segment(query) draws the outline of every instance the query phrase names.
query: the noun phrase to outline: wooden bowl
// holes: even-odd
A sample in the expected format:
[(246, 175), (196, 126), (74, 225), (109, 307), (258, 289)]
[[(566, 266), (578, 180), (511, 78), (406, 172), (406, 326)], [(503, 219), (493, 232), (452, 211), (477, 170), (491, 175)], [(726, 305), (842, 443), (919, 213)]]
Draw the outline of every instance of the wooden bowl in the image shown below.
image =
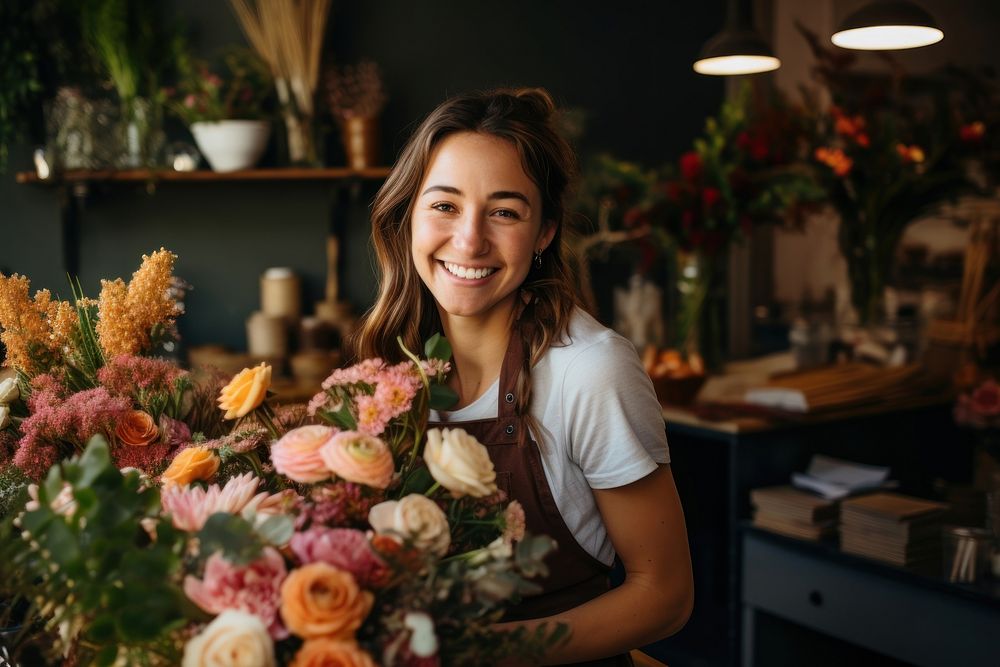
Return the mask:
[(667, 377), (652, 378), (652, 380), (657, 397), (662, 404), (677, 405), (681, 406), (691, 404), (706, 380), (706, 376), (702, 374), (677, 377)]

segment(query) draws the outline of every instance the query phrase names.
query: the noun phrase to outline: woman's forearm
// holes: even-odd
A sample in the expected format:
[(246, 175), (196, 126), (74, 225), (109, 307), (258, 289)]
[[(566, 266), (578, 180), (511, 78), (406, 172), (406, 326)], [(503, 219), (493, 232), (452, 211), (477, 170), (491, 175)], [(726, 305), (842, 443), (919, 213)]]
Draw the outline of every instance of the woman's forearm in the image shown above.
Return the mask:
[(570, 628), (570, 637), (567, 642), (546, 654), (544, 664), (560, 664), (591, 660), (623, 653), (673, 634), (681, 629), (690, 615), (693, 602), (690, 581), (654, 581), (652, 577), (632, 575), (620, 586), (580, 606), (554, 616), (522, 622), (500, 624), (500, 628), (523, 626), (531, 628), (542, 623), (564, 623)]

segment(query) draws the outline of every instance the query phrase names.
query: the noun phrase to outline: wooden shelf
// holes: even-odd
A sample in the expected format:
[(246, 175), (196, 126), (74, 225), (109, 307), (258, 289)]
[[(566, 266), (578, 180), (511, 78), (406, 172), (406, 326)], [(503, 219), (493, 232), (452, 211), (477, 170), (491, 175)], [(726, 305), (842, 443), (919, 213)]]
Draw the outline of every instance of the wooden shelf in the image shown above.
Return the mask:
[(35, 172), (20, 172), (16, 174), (16, 183), (23, 184), (53, 185), (63, 183), (136, 182), (227, 182), (250, 181), (326, 181), (356, 179), (385, 179), (390, 173), (390, 167), (374, 167), (362, 170), (357, 170), (344, 167), (331, 168), (274, 168), (245, 170), (221, 173), (208, 170), (182, 172), (166, 169), (106, 170), (72, 170), (59, 173), (48, 179), (40, 179)]

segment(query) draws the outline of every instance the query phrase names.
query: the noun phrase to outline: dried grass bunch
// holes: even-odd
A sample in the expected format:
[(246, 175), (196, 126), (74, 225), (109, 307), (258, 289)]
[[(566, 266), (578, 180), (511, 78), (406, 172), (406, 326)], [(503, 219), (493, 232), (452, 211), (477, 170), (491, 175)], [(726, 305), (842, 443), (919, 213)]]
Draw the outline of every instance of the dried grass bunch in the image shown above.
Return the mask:
[(320, 58), (331, 0), (229, 0), (249, 42), (270, 67), (289, 131), (289, 151), (294, 162), (308, 159), (306, 146), (293, 144), (295, 139), (311, 131), (308, 127), (314, 115), (314, 98), (320, 71)]
[(325, 80), (328, 102), (333, 115), (339, 119), (354, 117), (377, 117), (384, 107), (387, 99), (378, 65), (371, 61), (363, 61), (355, 65), (345, 65), (328, 69)]

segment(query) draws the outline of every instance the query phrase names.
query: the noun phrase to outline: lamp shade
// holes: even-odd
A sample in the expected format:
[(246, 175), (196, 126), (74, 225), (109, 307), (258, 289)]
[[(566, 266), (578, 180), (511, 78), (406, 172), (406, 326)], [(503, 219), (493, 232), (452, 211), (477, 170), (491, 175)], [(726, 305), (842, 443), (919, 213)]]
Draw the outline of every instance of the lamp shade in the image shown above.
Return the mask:
[(747, 74), (771, 71), (780, 68), (780, 60), (774, 56), (768, 44), (752, 29), (731, 25), (713, 37), (706, 43), (693, 67), (696, 72), (708, 75), (730, 75)]
[(926, 46), (943, 40), (944, 34), (931, 15), (913, 2), (894, 0), (880, 0), (868, 4), (845, 18), (831, 38), (834, 45), (844, 48), (860, 50), (899, 50)]

